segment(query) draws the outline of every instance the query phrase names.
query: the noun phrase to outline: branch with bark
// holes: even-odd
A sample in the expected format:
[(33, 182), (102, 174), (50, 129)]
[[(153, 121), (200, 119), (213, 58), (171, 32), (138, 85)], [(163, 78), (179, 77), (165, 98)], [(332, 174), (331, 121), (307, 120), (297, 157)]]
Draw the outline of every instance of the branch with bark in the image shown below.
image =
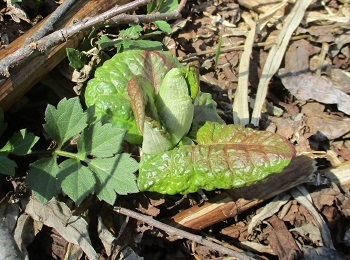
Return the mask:
[(164, 231), (169, 234), (188, 239), (198, 243), (209, 247), (217, 251), (227, 255), (235, 257), (238, 259), (246, 260), (251, 259), (255, 259), (246, 254), (240, 253), (218, 244), (210, 241), (198, 235), (195, 235), (186, 231), (173, 227), (158, 221), (149, 216), (141, 214), (131, 210), (121, 207), (115, 209), (115, 211), (119, 213), (133, 218), (141, 221), (159, 229)]
[[(158, 20), (169, 20), (178, 18), (186, 2), (182, 0), (177, 9), (171, 12), (145, 15), (133, 15), (121, 14), (147, 4), (151, 2), (151, 0), (136, 0), (121, 6), (117, 6), (101, 14), (94, 17), (84, 19), (83, 21), (77, 22), (73, 26), (58, 30), (44, 37), (42, 36), (49, 30), (45, 27), (37, 32), (33, 38), (29, 38), (31, 41), (10, 55), (0, 61), (0, 75), (8, 77), (9, 75), (9, 69), (22, 63), (29, 59), (44, 53), (52, 47), (61, 43), (88, 29), (100, 27), (104, 25), (114, 25), (122, 23), (131, 23), (129, 22), (137, 23), (150, 22)], [(46, 23), (47, 27), (51, 29), (54, 18)], [(64, 8), (58, 9), (59, 13), (61, 13), (68, 8), (63, 6)], [(53, 15), (56, 20), (58, 15)]]
[(90, 29), (93, 27), (99, 27), (108, 24), (108, 21), (113, 17), (120, 14), (137, 8), (151, 2), (150, 0), (137, 0), (121, 6), (117, 6), (101, 14), (94, 17), (85, 19), (79, 22), (77, 22), (73, 25), (56, 31), (44, 37), (39, 40), (31, 42), (25, 45), (10, 55), (4, 58), (0, 63), (0, 75), (8, 77), (10, 76), (9, 69), (26, 61), (30, 58), (32, 58), (44, 53), (50, 49), (50, 48), (68, 40), (70, 38), (85, 30)]
[[(40, 32), (35, 32), (39, 29), (34, 28), (27, 34), (20, 37), (4, 49), (0, 51), (0, 105), (3, 110), (7, 110), (19, 100), (35, 84), (52, 69), (66, 57), (65, 48), (76, 48), (84, 34), (92, 28), (98, 28), (105, 25), (114, 26), (118, 24), (139, 23), (146, 23), (161, 20), (170, 20), (179, 18), (181, 12), (185, 5), (186, 0), (181, 0), (177, 9), (167, 13), (158, 13), (146, 15), (131, 15), (126, 13), (150, 2), (150, 0), (137, 0), (124, 5), (127, 0), (121, 0), (109, 1), (103, 0), (89, 1), (81, 0), (72, 5), (72, 0), (69, 4), (58, 9), (45, 21), (38, 25)], [(48, 35), (36, 40), (37, 38), (50, 32), (54, 24), (57, 29)], [(57, 20), (67, 8), (67, 6), (71, 6), (68, 13), (63, 17)], [(28, 38), (35, 40), (28, 43), (24, 42)]]

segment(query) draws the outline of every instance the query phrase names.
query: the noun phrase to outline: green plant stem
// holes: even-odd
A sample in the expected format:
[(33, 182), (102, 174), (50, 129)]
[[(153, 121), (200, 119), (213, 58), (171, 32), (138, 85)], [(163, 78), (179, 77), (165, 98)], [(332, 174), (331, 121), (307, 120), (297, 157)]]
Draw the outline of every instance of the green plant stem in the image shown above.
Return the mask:
[(30, 153), (26, 154), (26, 156), (31, 156), (46, 155), (50, 155), (55, 151), (51, 150), (36, 150), (38, 151), (33, 151)]
[(74, 159), (86, 162), (88, 162), (88, 160), (85, 156), (83, 157), (76, 153), (67, 152), (59, 149), (55, 150), (54, 152), (56, 155), (65, 157)]

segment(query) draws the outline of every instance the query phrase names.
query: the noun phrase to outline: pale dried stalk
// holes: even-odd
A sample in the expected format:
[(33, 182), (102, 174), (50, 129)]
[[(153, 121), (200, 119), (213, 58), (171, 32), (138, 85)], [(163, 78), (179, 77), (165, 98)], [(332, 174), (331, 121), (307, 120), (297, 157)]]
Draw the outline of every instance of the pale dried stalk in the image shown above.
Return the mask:
[(327, 247), (335, 250), (332, 240), (329, 228), (319, 212), (318, 211), (313, 204), (312, 199), (309, 193), (306, 188), (302, 185), (300, 185), (290, 190), (290, 192), (295, 199), (309, 211), (309, 213), (313, 216), (316, 223), (322, 234), (323, 244)]
[(285, 53), (288, 44), (291, 38), (292, 34), (299, 25), (303, 17), (308, 6), (311, 4), (312, 0), (298, 0), (295, 5), (291, 12), (287, 17), (281, 31), (276, 40), (276, 42), (270, 50), (264, 67), (262, 73), (259, 83), (253, 112), (251, 122), (254, 125), (258, 127), (262, 109), (267, 93), (268, 86), (269, 82), (272, 77), (278, 70)]
[(239, 124), (243, 126), (247, 125), (249, 122), (249, 118), (248, 95), (248, 84), (249, 74), (250, 60), (254, 43), (256, 32), (256, 23), (251, 23), (251, 29), (249, 32), (244, 45), (244, 50), (240, 58), (238, 84), (233, 104), (233, 114), (234, 124)]
[(287, 0), (285, 0), (279, 4), (275, 6), (267, 12), (259, 16), (259, 19), (257, 23), (249, 22), (249, 19), (242, 14), (242, 16), (249, 25), (251, 29), (248, 34), (244, 46), (244, 50), (240, 58), (239, 71), (238, 84), (233, 105), (233, 116), (234, 124), (239, 124), (243, 126), (249, 124), (250, 119), (249, 115), (248, 94), (248, 87), (249, 71), (250, 61), (252, 50), (254, 46), (255, 35), (263, 29), (267, 23), (275, 14), (275, 13), (287, 3)]

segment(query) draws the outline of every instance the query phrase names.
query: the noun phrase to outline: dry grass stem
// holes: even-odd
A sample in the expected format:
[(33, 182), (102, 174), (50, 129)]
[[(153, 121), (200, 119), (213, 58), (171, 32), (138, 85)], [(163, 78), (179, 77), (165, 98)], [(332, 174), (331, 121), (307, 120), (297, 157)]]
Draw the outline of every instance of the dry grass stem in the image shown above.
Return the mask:
[(300, 0), (296, 2), (296, 3), (290, 14), (287, 17), (284, 24), (282, 29), (276, 40), (275, 44), (270, 50), (264, 67), (262, 73), (259, 83), (251, 123), (256, 126), (260, 125), (259, 124), (259, 120), (261, 115), (262, 108), (267, 94), (268, 85), (272, 77), (278, 70), (285, 53), (288, 44), (291, 38), (292, 34), (299, 25), (303, 18), (307, 7), (311, 4), (312, 0)]

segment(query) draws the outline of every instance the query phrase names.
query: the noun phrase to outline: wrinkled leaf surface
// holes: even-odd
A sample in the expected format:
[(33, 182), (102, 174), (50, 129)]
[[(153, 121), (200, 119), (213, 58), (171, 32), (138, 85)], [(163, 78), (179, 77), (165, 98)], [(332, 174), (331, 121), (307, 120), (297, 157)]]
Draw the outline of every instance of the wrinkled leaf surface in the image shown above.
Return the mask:
[(133, 50), (117, 54), (107, 61), (101, 67), (96, 70), (95, 77), (88, 82), (85, 95), (85, 102), (88, 107), (95, 106), (95, 114), (98, 120), (108, 121), (115, 125), (123, 128), (127, 130), (126, 140), (132, 143), (140, 144), (142, 141), (142, 137), (138, 130), (129, 101), (129, 96), (127, 90), (127, 86), (130, 79), (136, 76), (141, 76), (147, 78), (152, 84), (157, 93), (163, 79), (167, 72), (171, 69), (179, 66), (177, 59), (168, 52), (156, 51)]
[(230, 189), (252, 184), (258, 181), (265, 179), (269, 174), (281, 172), (295, 154), (294, 147), (285, 139), (279, 135), (264, 131), (257, 131), (236, 125), (224, 125), (212, 122), (207, 122), (198, 130), (195, 136), (198, 145), (185, 145), (158, 155), (143, 155), (139, 172), (138, 182), (140, 190), (145, 191), (153, 191), (165, 194), (174, 194), (179, 193), (184, 194), (195, 192), (199, 189), (212, 190), (220, 188), (223, 189)]

